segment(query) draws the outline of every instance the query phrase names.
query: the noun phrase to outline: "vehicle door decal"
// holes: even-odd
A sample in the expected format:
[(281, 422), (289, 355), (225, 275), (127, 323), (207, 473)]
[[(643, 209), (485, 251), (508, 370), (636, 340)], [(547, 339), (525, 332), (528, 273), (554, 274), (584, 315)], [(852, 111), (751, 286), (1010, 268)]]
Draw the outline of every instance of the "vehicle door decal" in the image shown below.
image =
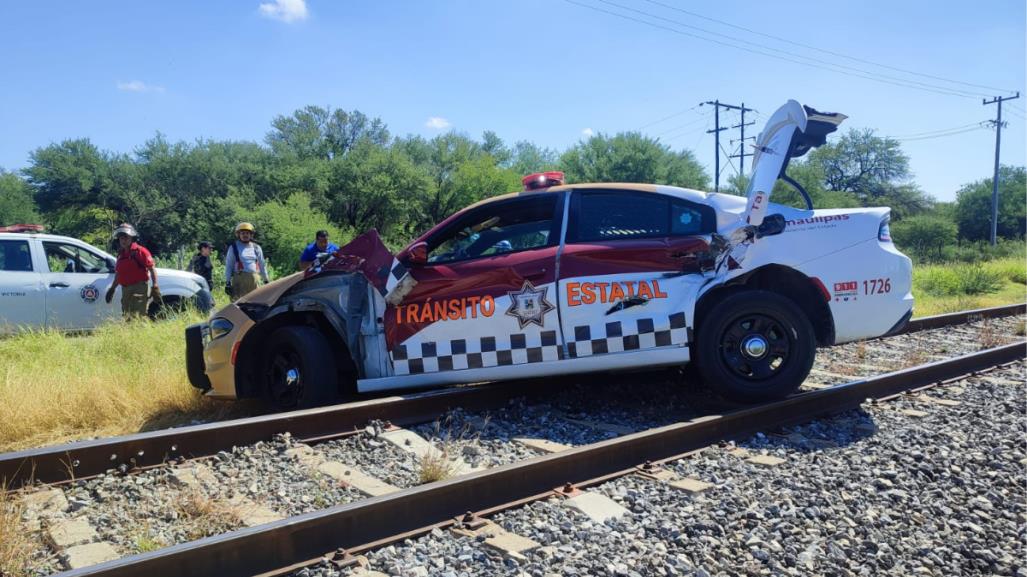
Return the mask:
[(596, 355), (668, 346), (689, 344), (689, 337), (685, 314), (680, 311), (667, 316), (652, 318), (636, 318), (634, 322), (626, 321), (597, 322), (575, 327), (571, 334), (567, 335), (569, 355), (571, 359)]
[(399, 344), (391, 352), (395, 375), (409, 375), (445, 371), (553, 361), (563, 359), (562, 349), (557, 343), (557, 330), (548, 330), (537, 333), (518, 333), (509, 335), (509, 341), (497, 342), (497, 338), (493, 336), (470, 339), (456, 339), (422, 342), (418, 345)]

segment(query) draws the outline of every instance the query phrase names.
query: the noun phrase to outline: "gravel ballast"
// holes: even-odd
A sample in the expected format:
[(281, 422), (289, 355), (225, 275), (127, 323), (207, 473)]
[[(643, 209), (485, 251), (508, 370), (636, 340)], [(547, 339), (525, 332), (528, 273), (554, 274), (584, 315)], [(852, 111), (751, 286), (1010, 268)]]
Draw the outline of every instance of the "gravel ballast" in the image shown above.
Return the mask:
[[(296, 443), (286, 434), (270, 441), (233, 449), (204, 460), (216, 481), (199, 493), (176, 482), (167, 467), (127, 476), (111, 473), (62, 488), (71, 507), (57, 518), (86, 517), (102, 538), (124, 556), (242, 527), (228, 503), (240, 497), (286, 517), (364, 498), (358, 491), (342, 486), (286, 454)], [(689, 419), (710, 411), (717, 399), (693, 389), (682, 395), (682, 382), (667, 371), (618, 375), (590, 375), (573, 378), (538, 405), (516, 399), (500, 410), (471, 414), (457, 409), (438, 421), (411, 428), (473, 467), (493, 467), (533, 457), (539, 454), (512, 439), (531, 436), (574, 447), (607, 439), (627, 431), (641, 430)], [(1011, 342), (1022, 320), (1007, 318), (819, 350), (812, 381), (839, 382)], [(872, 442), (887, 421), (875, 406), (869, 417), (850, 414), (847, 428), (833, 421), (813, 423), (799, 435), (756, 437), (745, 446), (790, 459), (781, 469), (791, 469), (794, 456), (787, 451), (805, 451), (828, 463), (842, 458), (840, 467), (858, 465), (860, 461), (834, 455)], [(418, 458), (380, 438), (384, 426), (372, 422), (362, 434), (313, 446), (320, 457), (350, 465), (401, 489), (420, 484)], [(519, 565), (465, 539), (457, 540), (447, 532), (427, 537), (426, 551), (440, 551), (441, 559), (455, 558), (463, 568), (453, 575), (487, 575), (520, 570), (538, 562), (541, 574), (576, 570), (571, 552), (555, 548), (529, 554), (530, 563)], [(709, 472), (714, 481), (697, 472), (678, 471), (717, 484), (715, 489), (690, 499), (696, 503), (739, 482), (722, 480), (729, 474), (744, 474), (745, 461), (713, 452), (694, 460), (721, 459)], [(919, 421), (892, 408), (890, 416), (923, 428), (932, 436), (946, 435), (936, 426), (927, 424), (940, 412), (972, 411), (979, 388), (967, 386), (961, 395), (972, 395), (958, 407), (943, 407), (918, 402), (907, 407), (930, 413)], [(536, 503), (523, 511), (556, 509), (557, 522), (538, 522), (551, 528), (572, 525), (571, 534), (604, 530), (601, 525), (585, 529), (573, 523), (576, 515), (553, 503)], [(609, 484), (624, 489), (602, 489), (634, 512), (648, 498), (628, 479)], [(964, 453), (979, 431), (973, 420), (947, 433), (964, 444), (950, 452)], [(40, 575), (54, 573), (57, 556), (41, 539), (36, 569)], [(641, 532), (645, 540), (654, 535), (645, 523), (616, 531), (618, 539)], [(815, 547), (794, 564), (781, 566), (801, 571), (808, 569), (807, 556), (822, 561)], [(508, 528), (542, 543), (555, 538), (538, 526), (536, 535), (521, 533), (522, 525)], [(666, 572), (632, 569), (643, 575), (702, 574), (697, 572)], [(385, 571), (418, 566), (382, 560)], [(721, 571), (736, 571), (724, 564), (703, 568), (712, 576)], [(772, 484), (745, 489), (781, 493), (783, 488)], [(405, 548), (395, 546), (392, 559), (404, 559)], [(446, 574), (433, 560), (428, 574)], [(496, 518), (515, 523), (517, 511)], [(680, 533), (663, 545), (669, 552)], [(698, 535), (724, 541), (725, 535)], [(700, 550), (707, 550), (710, 542), (701, 540)], [(881, 484), (902, 481), (885, 477)], [(765, 475), (779, 470), (757, 469)], [(903, 407), (906, 400), (886, 406)], [(955, 387), (942, 390), (949, 397)], [(596, 558), (594, 550), (584, 556)]]

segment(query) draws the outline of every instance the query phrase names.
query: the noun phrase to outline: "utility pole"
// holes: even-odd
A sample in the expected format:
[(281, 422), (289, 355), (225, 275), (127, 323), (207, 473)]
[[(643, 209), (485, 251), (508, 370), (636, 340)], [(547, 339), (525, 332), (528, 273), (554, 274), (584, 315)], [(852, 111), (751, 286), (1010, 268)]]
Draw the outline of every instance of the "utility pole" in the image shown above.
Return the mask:
[(739, 124), (730, 128), (740, 128), (739, 153), (735, 155), (731, 155), (730, 158), (739, 158), (739, 172), (741, 176), (744, 176), (744, 169), (745, 157), (754, 155), (751, 153), (746, 153), (745, 144), (746, 139), (745, 134), (745, 126), (754, 125), (755, 121), (747, 123), (745, 121), (745, 112), (754, 110), (745, 107), (743, 102), (740, 107), (741, 117), (740, 125)]
[(1014, 96), (1008, 97), (995, 97), (990, 101), (982, 99), (982, 104), (986, 105), (998, 103), (996, 121), (993, 120), (996, 131), (996, 140), (993, 182), (991, 227), (990, 242), (992, 246), (996, 245), (997, 239), (998, 197), (999, 171), (1000, 163), (1000, 149), (1002, 122), (1002, 102), (1006, 100), (1012, 100), (1020, 97), (1018, 90)]
[(719, 192), (720, 162), (719, 163), (720, 154), (719, 133), (724, 130), (729, 128), (719, 126), (719, 110), (722, 108), (742, 111), (742, 124), (731, 128), (736, 128), (743, 125), (743, 147), (744, 145), (744, 111), (754, 111), (744, 107), (744, 103), (740, 106), (721, 103), (717, 100), (713, 101), (706, 101), (699, 106), (706, 104), (715, 106), (715, 129), (706, 131), (706, 133), (715, 133), (715, 192)]

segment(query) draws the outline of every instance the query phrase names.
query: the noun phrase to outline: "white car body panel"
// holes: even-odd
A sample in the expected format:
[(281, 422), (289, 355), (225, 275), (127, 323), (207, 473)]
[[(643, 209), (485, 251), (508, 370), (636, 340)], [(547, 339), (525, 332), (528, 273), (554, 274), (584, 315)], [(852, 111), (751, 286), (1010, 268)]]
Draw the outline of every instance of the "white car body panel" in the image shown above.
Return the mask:
[[(120, 300), (121, 288), (117, 289), (111, 304), (106, 304), (104, 297), (114, 277), (113, 272), (51, 272), (43, 243), (49, 242), (72, 246), (89, 253), (101, 262), (115, 260), (113, 256), (80, 240), (59, 235), (14, 233), (0, 233), (0, 241), (23, 241), (29, 243), (32, 271), (0, 271), (0, 334), (11, 334), (20, 330), (50, 328), (65, 330), (86, 330), (95, 328), (104, 322), (121, 318)], [(209, 288), (202, 277), (189, 272), (158, 268), (156, 274), (164, 297), (173, 296), (188, 299)]]

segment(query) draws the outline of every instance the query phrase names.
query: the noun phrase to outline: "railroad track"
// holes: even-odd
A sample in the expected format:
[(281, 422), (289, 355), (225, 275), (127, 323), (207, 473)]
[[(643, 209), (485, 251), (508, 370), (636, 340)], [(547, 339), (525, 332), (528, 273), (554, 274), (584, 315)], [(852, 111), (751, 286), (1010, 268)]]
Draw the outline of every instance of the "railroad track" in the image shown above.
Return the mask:
[[(620, 437), (444, 481), (275, 522), (73, 572), (77, 574), (119, 575), (155, 571), (159, 574), (252, 574), (281, 568), (319, 556), (340, 546), (356, 550), (452, 522), (451, 518), (468, 509), (485, 513), (550, 494), (554, 487), (568, 481), (581, 488), (632, 471), (645, 460), (668, 460), (717, 440), (744, 437), (757, 430), (769, 430), (787, 423), (780, 415), (789, 414), (792, 423), (809, 419), (815, 410), (825, 414), (854, 406), (866, 399), (882, 397), (916, 386), (928, 385), (959, 372), (981, 369), (1023, 356), (1023, 345), (1015, 344), (915, 369), (803, 393), (781, 403), (705, 417)], [(341, 438), (363, 430), (370, 420), (387, 418), (400, 425), (430, 421), (456, 405), (465, 410), (496, 409), (515, 396), (546, 393), (544, 383), (532, 382), (441, 391), (404, 398), (387, 398), (293, 414), (269, 416), (84, 443), (0, 456), (0, 471), (15, 473), (6, 477), (29, 479), (23, 471), (33, 471), (37, 481), (66, 482), (69, 476), (96, 475), (116, 465), (125, 471), (150, 467), (181, 458), (211, 455), (232, 446), (265, 440), (285, 431), (308, 444)], [(1024, 305), (922, 319), (907, 331), (931, 329), (1023, 312)]]
[[(256, 443), (286, 432), (302, 442), (312, 443), (345, 437), (363, 430), (369, 421), (382, 420), (401, 426), (432, 421), (456, 406), (468, 411), (493, 409), (504, 406), (514, 397), (534, 397), (551, 392), (552, 383), (544, 380), (528, 380), (481, 386), (459, 387), (409, 395), (388, 397), (323, 408), (262, 416), (60, 445), (0, 454), (0, 478), (11, 487), (19, 487), (27, 483), (57, 483), (92, 477), (114, 468), (124, 472), (136, 471), (172, 462), (209, 456), (236, 446)], [(1019, 304), (914, 319), (898, 334), (903, 335), (1025, 313), (1027, 305)]]

